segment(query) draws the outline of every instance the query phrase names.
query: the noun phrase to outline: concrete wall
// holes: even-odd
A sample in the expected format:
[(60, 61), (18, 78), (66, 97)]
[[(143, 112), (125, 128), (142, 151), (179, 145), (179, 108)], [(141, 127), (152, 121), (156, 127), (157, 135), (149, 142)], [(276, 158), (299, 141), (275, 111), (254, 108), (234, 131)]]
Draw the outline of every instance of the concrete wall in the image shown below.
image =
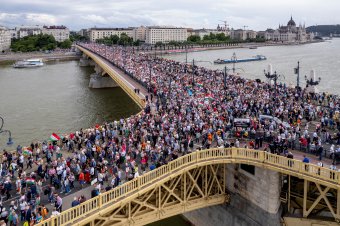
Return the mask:
[(197, 226), (221, 225), (232, 226), (273, 226), (280, 225), (280, 218), (281, 214), (280, 207), (280, 192), (281, 182), (279, 173), (259, 168), (255, 168), (255, 176), (249, 173), (240, 168), (238, 164), (229, 164), (227, 167), (227, 189), (232, 192), (231, 197), (231, 201), (229, 205), (221, 205), (204, 208), (184, 214), (184, 217)]

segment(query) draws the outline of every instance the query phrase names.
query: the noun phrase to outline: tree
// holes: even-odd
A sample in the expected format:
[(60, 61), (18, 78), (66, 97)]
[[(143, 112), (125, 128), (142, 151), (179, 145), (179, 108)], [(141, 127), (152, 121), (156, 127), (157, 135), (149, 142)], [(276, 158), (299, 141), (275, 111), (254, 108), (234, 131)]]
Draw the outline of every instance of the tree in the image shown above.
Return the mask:
[(225, 35), (225, 33), (219, 33), (215, 35), (216, 39), (219, 41), (227, 41), (231, 38), (230, 37)]
[(72, 43), (72, 41), (68, 39), (62, 42), (58, 43), (52, 35), (42, 34), (38, 34), (40, 35), (35, 35), (27, 36), (23, 38), (19, 39), (13, 39), (11, 44), (11, 48), (14, 52), (18, 51), (25, 52), (37, 51), (44, 50), (42, 51), (49, 50), (54, 50), (58, 45), (60, 48), (64, 48), (67, 49), (71, 47)]
[(198, 35), (192, 35), (188, 37), (187, 40), (187, 41), (191, 42), (195, 42), (193, 43), (201, 41), (201, 37)]
[(71, 48), (72, 44), (72, 43), (68, 38), (67, 40), (63, 40), (65, 41), (59, 43), (59, 47), (63, 49), (67, 49)]
[(134, 40), (125, 33), (122, 33), (120, 36), (118, 43), (120, 45), (124, 45), (124, 46), (128, 45), (132, 45), (133, 41)]
[(112, 42), (112, 44), (117, 44), (119, 40), (120, 39), (118, 35), (111, 35), (110, 38)]
[(139, 46), (140, 44), (140, 40), (138, 38), (137, 40), (133, 42), (134, 47), (135, 46)]
[(72, 33), (71, 33), (69, 38), (71, 42), (78, 41), (88, 41), (89, 39), (88, 37), (79, 35), (80, 34)]
[(159, 41), (155, 43), (155, 47), (163, 46), (163, 43), (160, 41)]
[(171, 41), (167, 44), (169, 45), (178, 46), (180, 43), (176, 41)]

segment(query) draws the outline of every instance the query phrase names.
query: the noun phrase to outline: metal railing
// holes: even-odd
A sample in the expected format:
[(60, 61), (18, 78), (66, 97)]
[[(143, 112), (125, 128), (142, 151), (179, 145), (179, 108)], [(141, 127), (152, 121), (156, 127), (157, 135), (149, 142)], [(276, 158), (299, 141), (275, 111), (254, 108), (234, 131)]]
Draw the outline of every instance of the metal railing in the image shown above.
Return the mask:
[(225, 148), (218, 148), (199, 151), (183, 156), (143, 175), (102, 194), (83, 203), (78, 206), (74, 207), (62, 212), (59, 216), (54, 216), (37, 225), (51, 226), (58, 225), (73, 224), (81, 218), (86, 219), (92, 213), (113, 205), (120, 205), (120, 201), (137, 192), (141, 193), (143, 189), (153, 185), (157, 181), (165, 180), (177, 174), (183, 173), (183, 169), (190, 169), (201, 165), (236, 163), (241, 163), (248, 164), (295, 176), (313, 181), (339, 189), (340, 187), (340, 172), (335, 171), (330, 169), (311, 164), (305, 163), (299, 160), (291, 159), (266, 152), (249, 149)]
[(77, 45), (79, 46), (76, 46), (84, 52), (102, 68), (105, 72), (109, 74), (112, 79), (132, 98), (142, 110), (145, 106), (145, 100), (138, 95), (131, 89), (133, 88), (128, 87), (126, 83), (120, 79), (118, 75), (119, 73), (112, 67), (103, 61), (97, 54), (92, 52), (92, 51), (87, 49), (84, 47)]

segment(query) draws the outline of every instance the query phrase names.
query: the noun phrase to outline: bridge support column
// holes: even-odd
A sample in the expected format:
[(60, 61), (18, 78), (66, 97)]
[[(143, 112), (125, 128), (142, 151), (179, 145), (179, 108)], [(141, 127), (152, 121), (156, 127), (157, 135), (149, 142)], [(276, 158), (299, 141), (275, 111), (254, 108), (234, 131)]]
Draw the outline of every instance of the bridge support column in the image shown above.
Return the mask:
[(91, 59), (86, 55), (84, 53), (80, 59), (79, 64), (80, 67), (86, 67), (90, 66), (90, 63)]
[(111, 77), (108, 76), (98, 64), (95, 64), (94, 67), (95, 73), (91, 75), (89, 86), (91, 88), (96, 88), (94, 89), (101, 88), (110, 88), (119, 86), (117, 85)]
[[(279, 173), (256, 167), (252, 170), (246, 171), (252, 166), (241, 167), (241, 164), (229, 164), (221, 171), (225, 171), (225, 178), (220, 178), (220, 182), (224, 181), (226, 188), (231, 192), (230, 204), (225, 204), (208, 207), (189, 212), (183, 214), (185, 218), (195, 225), (200, 226), (229, 225), (241, 226), (279, 226), (280, 224), (281, 213), (280, 208), (280, 180), (281, 178)], [(208, 177), (213, 177), (214, 172), (212, 171)]]

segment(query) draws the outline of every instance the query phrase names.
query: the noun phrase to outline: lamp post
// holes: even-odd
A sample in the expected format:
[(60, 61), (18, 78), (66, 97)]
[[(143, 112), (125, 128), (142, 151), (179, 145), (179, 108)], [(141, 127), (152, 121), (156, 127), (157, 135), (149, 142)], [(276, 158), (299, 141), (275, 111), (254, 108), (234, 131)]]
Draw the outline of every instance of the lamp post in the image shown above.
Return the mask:
[(297, 89), (299, 89), (300, 71), (299, 60), (298, 62), (298, 66), (295, 68), (294, 69), (295, 74), (297, 74)]
[(9, 135), (8, 141), (7, 144), (9, 146), (13, 144), (13, 140), (12, 139), (10, 130), (4, 130), (2, 129), (4, 125), (4, 119), (0, 116), (1, 123), (0, 130), (0, 134), (3, 133), (8, 133)]
[(264, 70), (264, 73), (267, 79), (275, 81), (274, 82), (274, 96), (276, 100), (277, 92), (277, 81), (278, 77), (284, 76), (282, 75), (278, 75), (276, 71), (273, 74), (272, 71), (272, 66), (270, 63), (268, 66), (268, 71)]
[(150, 61), (149, 68), (149, 77), (150, 75), (149, 82), (149, 90), (151, 91), (152, 77), (152, 72), (151, 68), (152, 70), (151, 66), (151, 62)]
[(307, 85), (306, 83), (307, 88), (309, 86), (314, 86), (319, 85), (320, 81), (321, 83), (321, 78), (320, 76), (317, 80), (315, 77), (315, 71), (313, 70), (311, 70), (310, 76), (309, 80), (305, 74), (305, 78)]
[(233, 74), (235, 74), (235, 69), (236, 71), (235, 64), (237, 61), (237, 57), (235, 52), (234, 51), (232, 58), (231, 58), (233, 62)]
[(168, 95), (170, 99), (171, 93), (171, 89), (172, 75), (173, 70), (171, 68), (171, 72), (168, 74), (170, 75), (169, 78), (169, 88)]
[(225, 65), (224, 69), (223, 80), (224, 86), (225, 91), (227, 87), (226, 85), (227, 73), (227, 68)]
[(196, 73), (195, 66), (195, 62), (206, 62), (212, 64), (210, 65), (214, 64), (210, 61), (198, 60), (193, 59), (192, 62), (193, 69), (192, 72), (192, 82), (194, 87), (194, 82), (195, 82), (194, 77), (195, 71)]
[(194, 81), (195, 67), (195, 61), (193, 58), (192, 67), (192, 87), (194, 87)]

